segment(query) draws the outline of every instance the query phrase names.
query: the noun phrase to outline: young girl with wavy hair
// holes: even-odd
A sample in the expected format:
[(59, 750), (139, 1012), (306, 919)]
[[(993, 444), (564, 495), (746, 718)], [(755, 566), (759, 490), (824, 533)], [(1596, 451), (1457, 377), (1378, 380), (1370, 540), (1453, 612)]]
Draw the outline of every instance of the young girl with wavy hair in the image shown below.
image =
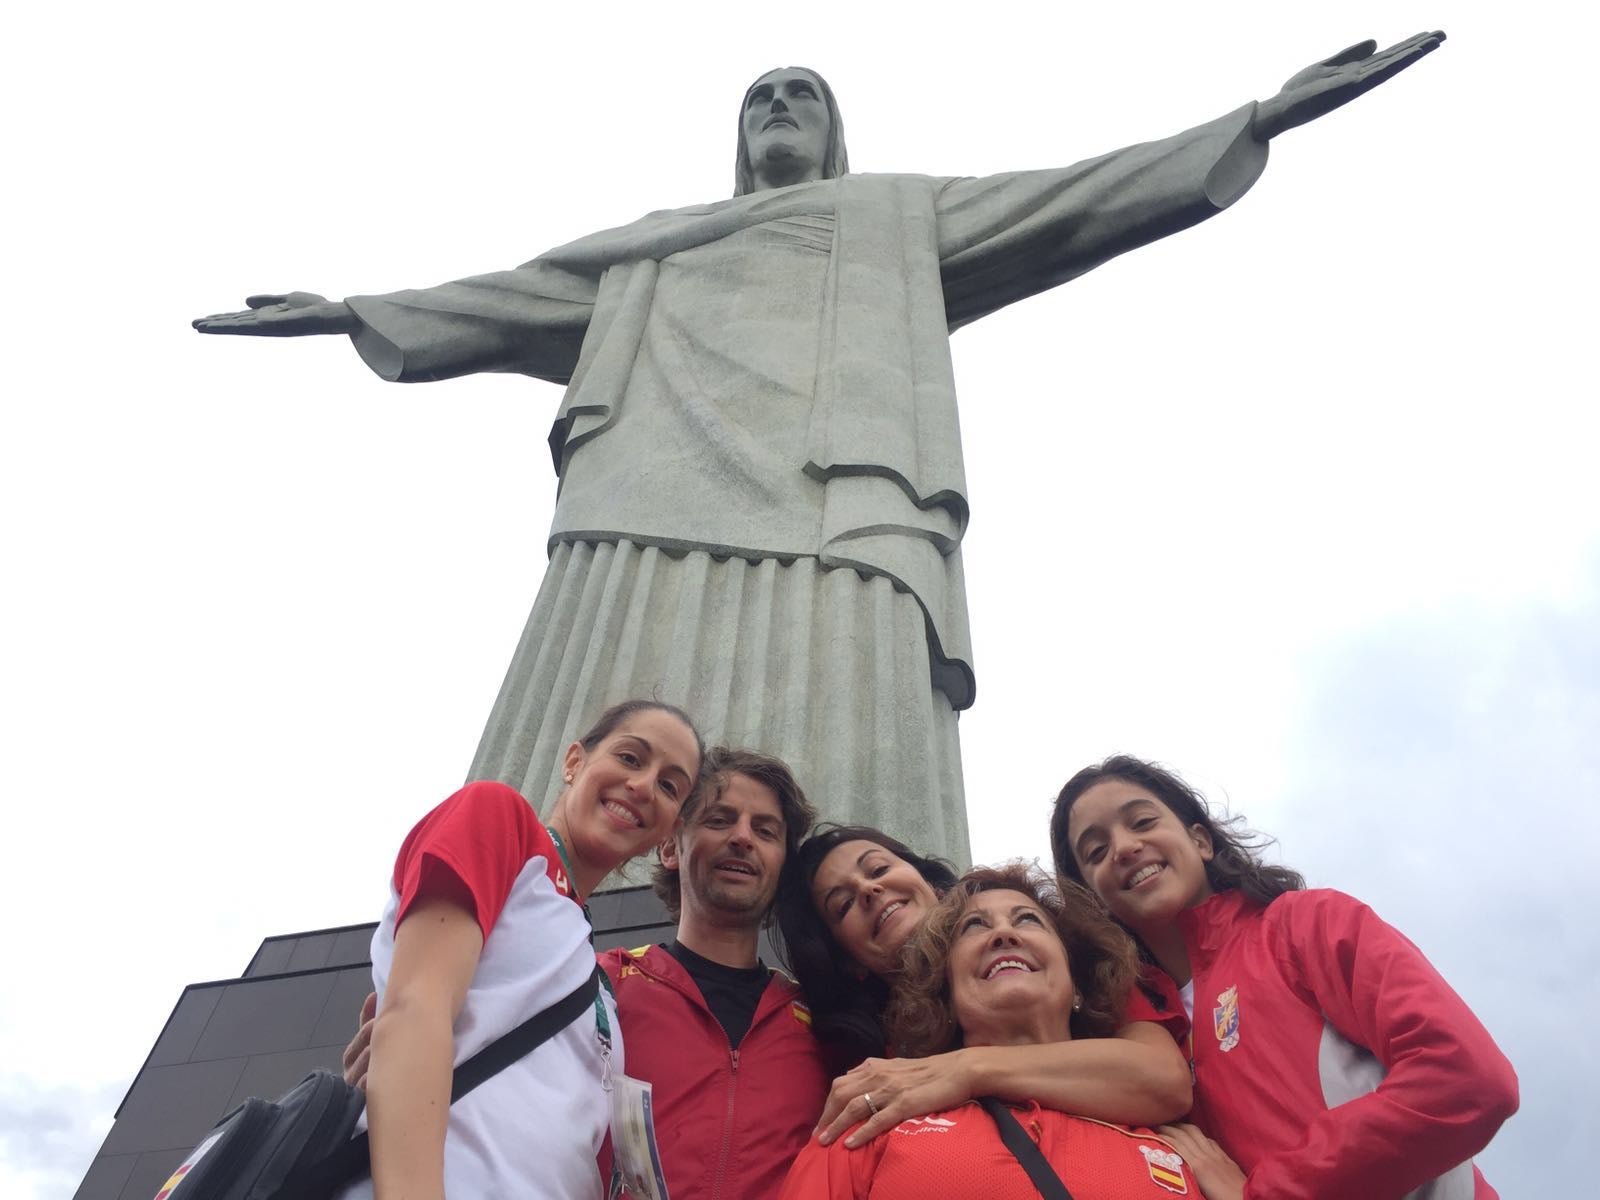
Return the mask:
[[(1299, 873), (1261, 861), (1261, 838), (1211, 813), (1198, 793), (1162, 766), (1119, 755), (1078, 772), (1061, 788), (1051, 820), (1052, 855), (1062, 876), (1088, 885), (1162, 970), (1170, 1006), (1181, 1004), (1192, 1022), (1187, 1045), (1196, 1088), (1192, 1119), (1244, 1169), (1243, 1195), (1281, 1200), (1335, 1196), (1481, 1199), (1497, 1196), (1470, 1161), (1518, 1106), (1516, 1074), (1479, 1021), (1415, 946), (1360, 902), (1338, 891), (1306, 888)], [(1186, 1155), (1208, 1195), (1212, 1192), (1201, 1164), (1206, 1142), (1196, 1133)]]

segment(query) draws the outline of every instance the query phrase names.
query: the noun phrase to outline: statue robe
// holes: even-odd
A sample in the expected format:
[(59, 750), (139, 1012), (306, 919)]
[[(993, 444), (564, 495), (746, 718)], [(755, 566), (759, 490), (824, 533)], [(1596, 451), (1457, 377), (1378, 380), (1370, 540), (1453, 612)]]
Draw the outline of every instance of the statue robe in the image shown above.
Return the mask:
[(563, 746), (609, 702), (653, 694), (692, 711), (709, 739), (761, 749), (786, 759), (827, 818), (881, 826), (924, 852), (968, 859), (956, 713), (975, 698), (959, 546), (968, 518), (948, 334), (959, 326), (1211, 215), (1241, 196), (1263, 169), (1267, 149), (1250, 138), (1251, 105), (1203, 127), (1068, 167), (971, 179), (856, 174), (664, 213), (578, 240), (514, 269), (422, 290), (348, 300), (362, 325), (353, 340), (366, 362), (385, 379), (421, 382), (481, 371), (514, 371), (569, 385), (549, 439), (559, 483), (545, 579), (470, 773), (500, 779), (542, 805), (558, 793)]

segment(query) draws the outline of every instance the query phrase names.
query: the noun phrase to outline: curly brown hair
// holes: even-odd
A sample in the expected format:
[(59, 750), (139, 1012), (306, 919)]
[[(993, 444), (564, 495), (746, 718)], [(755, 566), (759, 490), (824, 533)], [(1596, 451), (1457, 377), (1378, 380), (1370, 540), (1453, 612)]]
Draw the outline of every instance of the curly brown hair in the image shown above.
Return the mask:
[(963, 1046), (963, 1036), (953, 1012), (947, 966), (959, 921), (975, 896), (985, 891), (1010, 890), (1025, 894), (1048, 915), (1065, 949), (1078, 1004), (1069, 1021), (1073, 1038), (1111, 1036), (1122, 1024), (1126, 1001), (1138, 975), (1136, 948), (1130, 936), (1107, 915), (1095, 897), (1083, 886), (1051, 876), (1033, 864), (1018, 860), (995, 867), (972, 868), (947, 892), (903, 950), (901, 967), (884, 1020), (896, 1052), (903, 1057), (925, 1057)]

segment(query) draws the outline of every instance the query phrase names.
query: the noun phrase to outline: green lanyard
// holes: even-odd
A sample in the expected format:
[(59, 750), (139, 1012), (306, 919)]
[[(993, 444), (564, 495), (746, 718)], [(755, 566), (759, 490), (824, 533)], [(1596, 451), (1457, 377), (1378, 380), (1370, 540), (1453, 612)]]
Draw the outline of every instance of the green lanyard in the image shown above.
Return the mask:
[[(610, 1091), (610, 1059), (611, 1037), (609, 1018), (601, 996), (597, 993), (595, 999), (596, 1029), (605, 1062), (605, 1088)], [(570, 887), (576, 896), (576, 885), (564, 841), (556, 830), (547, 826), (547, 830), (557, 850)], [(590, 944), (593, 951), (593, 921), (588, 905), (578, 900), (584, 916), (590, 927)], [(615, 993), (609, 977), (602, 969), (600, 976), (600, 983), (606, 993), (610, 994), (615, 1003)]]
[[(611, 1062), (611, 1041), (609, 1020), (601, 996), (597, 993), (595, 1000), (596, 1035), (601, 1051), (603, 1067), (602, 1086), (607, 1093), (612, 1093)], [(545, 826), (558, 852), (569, 885), (576, 896), (576, 885), (564, 841), (558, 831), (551, 827)], [(622, 1189), (622, 1178), (618, 1161), (614, 1154), (607, 1198), (617, 1197)], [(600, 984), (616, 1003), (615, 991), (608, 974), (602, 969), (600, 973)], [(593, 951), (593, 920), (587, 903), (580, 902), (581, 909), (590, 929), (590, 944)], [(617, 1098), (613, 1096), (612, 1101), (614, 1106)]]

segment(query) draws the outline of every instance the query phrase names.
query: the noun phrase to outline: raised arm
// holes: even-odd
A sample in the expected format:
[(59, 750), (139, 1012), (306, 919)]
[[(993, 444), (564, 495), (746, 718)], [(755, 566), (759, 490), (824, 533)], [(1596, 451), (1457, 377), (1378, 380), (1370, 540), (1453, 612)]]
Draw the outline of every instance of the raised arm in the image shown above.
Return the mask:
[(257, 294), (246, 298), (247, 309), (235, 312), (221, 313), (195, 319), (191, 326), (202, 333), (256, 336), (295, 336), (354, 333), (360, 324), (352, 310), (343, 301), (329, 301), (319, 294), (297, 291), (284, 294)]
[(861, 1121), (845, 1141), (857, 1147), (903, 1120), (953, 1108), (973, 1098), (990, 1095), (1016, 1100), (1034, 1100), (1049, 1108), (1122, 1124), (1157, 1124), (1175, 1120), (1189, 1110), (1192, 1099), (1188, 1068), (1172, 1036), (1154, 1022), (1138, 1021), (1122, 1027), (1115, 1037), (1087, 1038), (1041, 1045), (972, 1047), (919, 1059), (869, 1059), (835, 1081), (818, 1126), (818, 1138), (826, 1145)]
[(1431, 31), (1418, 34), (1378, 53), (1375, 41), (1370, 39), (1352, 46), (1293, 75), (1276, 95), (1258, 104), (1252, 126), (1252, 135), (1263, 143), (1285, 131), (1315, 119), (1359, 97), (1438, 48), (1445, 39), (1444, 31)]

